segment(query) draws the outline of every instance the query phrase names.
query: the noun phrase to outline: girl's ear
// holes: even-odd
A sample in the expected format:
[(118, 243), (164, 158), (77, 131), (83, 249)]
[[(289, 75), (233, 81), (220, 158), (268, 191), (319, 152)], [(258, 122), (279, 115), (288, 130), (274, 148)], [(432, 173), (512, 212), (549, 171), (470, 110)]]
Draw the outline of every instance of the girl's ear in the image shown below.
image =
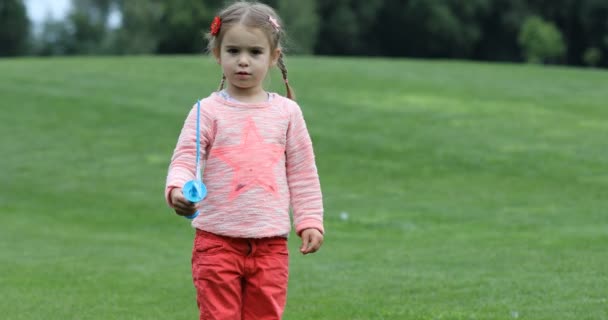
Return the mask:
[(281, 53), (281, 49), (280, 48), (276, 48), (271, 54), (271, 66), (276, 66), (277, 63)]
[(218, 48), (214, 48), (212, 51), (212, 53), (215, 59), (218, 64), (221, 64), (220, 53), (220, 49)]

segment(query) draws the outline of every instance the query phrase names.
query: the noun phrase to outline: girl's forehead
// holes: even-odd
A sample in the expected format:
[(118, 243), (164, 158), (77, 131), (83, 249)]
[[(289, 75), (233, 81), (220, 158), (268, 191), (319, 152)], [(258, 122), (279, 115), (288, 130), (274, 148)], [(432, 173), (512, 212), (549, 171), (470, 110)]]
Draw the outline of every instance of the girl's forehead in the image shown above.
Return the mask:
[(228, 28), (225, 33), (222, 41), (222, 45), (228, 46), (265, 47), (270, 47), (270, 45), (268, 37), (262, 29), (258, 28), (253, 28), (244, 26), (240, 24), (238, 24)]

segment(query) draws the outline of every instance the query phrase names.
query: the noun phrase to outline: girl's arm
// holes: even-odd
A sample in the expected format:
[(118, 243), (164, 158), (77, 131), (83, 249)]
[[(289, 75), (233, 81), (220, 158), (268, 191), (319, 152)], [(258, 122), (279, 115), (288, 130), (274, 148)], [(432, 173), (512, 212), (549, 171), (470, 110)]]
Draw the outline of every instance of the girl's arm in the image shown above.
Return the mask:
[(315, 162), (315, 158), (311, 139), (309, 134), (301, 111), (299, 106), (295, 105), (290, 115), (290, 124), (287, 132), (286, 155), (286, 164), (287, 180), (290, 192), (295, 227), (298, 235), (301, 235), (303, 230), (313, 228), (322, 233), (324, 232), (323, 223), (323, 209), (322, 196), (319, 179)]
[[(169, 206), (173, 208), (171, 193), (174, 188), (182, 188), (186, 182), (195, 178), (196, 174), (196, 134), (197, 106), (195, 104), (189, 113), (185, 121), (178, 139), (170, 164), (166, 181), (165, 194), (165, 199)], [(201, 131), (200, 140), (201, 145), (200, 149), (201, 153), (201, 159), (205, 158), (206, 149), (208, 144), (209, 130), (209, 124), (210, 122), (202, 102), (201, 103), (201, 122), (200, 127)]]

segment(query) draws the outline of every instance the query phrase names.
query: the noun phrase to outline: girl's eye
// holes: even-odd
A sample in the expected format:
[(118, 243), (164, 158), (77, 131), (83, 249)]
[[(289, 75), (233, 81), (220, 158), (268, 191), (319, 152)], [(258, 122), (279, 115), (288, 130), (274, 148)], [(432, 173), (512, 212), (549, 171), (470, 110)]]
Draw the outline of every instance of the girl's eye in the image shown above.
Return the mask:
[(228, 50), (227, 48), (227, 52), (231, 54), (235, 54), (238, 53), (238, 50), (233, 48), (229, 48)]
[(258, 55), (263, 53), (262, 50), (255, 49), (250, 52), (254, 55)]

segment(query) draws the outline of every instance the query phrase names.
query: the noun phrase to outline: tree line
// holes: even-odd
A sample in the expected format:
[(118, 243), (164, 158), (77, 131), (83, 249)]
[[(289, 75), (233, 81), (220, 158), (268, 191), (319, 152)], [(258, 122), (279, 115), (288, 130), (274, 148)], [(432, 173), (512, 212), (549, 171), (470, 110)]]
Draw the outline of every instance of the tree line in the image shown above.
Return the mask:
[[(262, 0), (276, 9), (283, 19), (289, 36), (288, 49), (293, 53), (327, 55), (348, 55), (468, 59), (492, 61), (518, 61), (608, 67), (608, 0), (332, 0)], [(63, 20), (46, 19), (37, 29), (28, 20), (23, 0), (0, 0), (0, 56), (30, 55), (145, 54), (175, 54), (202, 53), (205, 47), (204, 33), (217, 10), (226, 4), (225, 0), (84, 0), (72, 1), (71, 9)]]

